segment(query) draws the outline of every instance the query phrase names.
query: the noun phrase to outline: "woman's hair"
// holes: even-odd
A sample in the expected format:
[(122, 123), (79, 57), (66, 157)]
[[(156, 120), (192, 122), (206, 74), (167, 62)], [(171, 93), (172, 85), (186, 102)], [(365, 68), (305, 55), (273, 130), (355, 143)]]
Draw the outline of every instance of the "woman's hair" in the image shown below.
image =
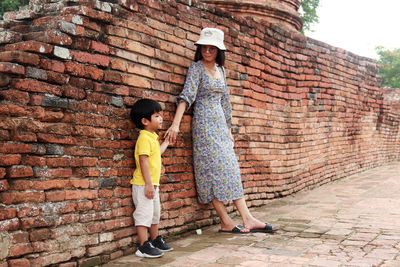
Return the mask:
[(151, 117), (154, 113), (162, 111), (162, 107), (161, 106), (157, 101), (149, 99), (141, 99), (134, 103), (132, 107), (130, 114), (131, 119), (134, 124), (140, 129), (144, 129), (144, 125), (142, 123), (142, 119), (145, 118), (151, 121)]
[[(216, 63), (220, 66), (223, 67), (225, 63), (225, 51), (221, 50), (217, 48), (218, 50), (216, 59)], [(203, 59), (203, 57), (201, 53), (201, 45), (197, 45), (197, 49), (196, 49), (194, 61), (196, 62), (202, 59)]]

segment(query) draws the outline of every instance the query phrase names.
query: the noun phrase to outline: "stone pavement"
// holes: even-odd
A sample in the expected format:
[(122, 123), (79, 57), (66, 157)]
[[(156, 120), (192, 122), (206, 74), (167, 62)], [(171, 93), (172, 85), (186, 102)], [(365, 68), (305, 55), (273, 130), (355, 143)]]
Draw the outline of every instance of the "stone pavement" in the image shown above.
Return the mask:
[(369, 170), (310, 190), (306, 190), (284, 198), (272, 200), (268, 205), (252, 209), (253, 215), (265, 221), (272, 222), (274, 226), (279, 226), (280, 230), (274, 234), (253, 233), (240, 235), (217, 233), (219, 226), (213, 226), (202, 229), (202, 234), (198, 235), (194, 232), (174, 240), (167, 240), (175, 249), (158, 259), (145, 259), (132, 255), (121, 257), (103, 266), (110, 267), (150, 267), (157, 266), (180, 267), (210, 267), (243, 266), (255, 267), (292, 266), (400, 266), (400, 162), (395, 162), (384, 166)]

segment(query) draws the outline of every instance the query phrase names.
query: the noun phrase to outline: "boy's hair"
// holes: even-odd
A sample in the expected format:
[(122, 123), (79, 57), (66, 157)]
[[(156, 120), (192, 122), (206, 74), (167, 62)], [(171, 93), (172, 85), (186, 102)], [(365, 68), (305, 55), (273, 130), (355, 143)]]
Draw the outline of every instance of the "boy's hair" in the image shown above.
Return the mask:
[[(225, 51), (221, 50), (217, 48), (218, 50), (217, 56), (215, 61), (219, 66), (224, 67), (225, 63)], [(197, 48), (195, 54), (194, 61), (196, 62), (202, 59), (203, 59), (203, 57), (201, 53), (201, 45), (197, 45)]]
[(161, 105), (156, 101), (155, 100), (147, 99), (141, 99), (134, 103), (132, 107), (130, 114), (131, 119), (134, 124), (140, 129), (144, 129), (144, 125), (142, 123), (142, 119), (145, 118), (151, 121), (151, 117), (154, 113), (162, 111)]

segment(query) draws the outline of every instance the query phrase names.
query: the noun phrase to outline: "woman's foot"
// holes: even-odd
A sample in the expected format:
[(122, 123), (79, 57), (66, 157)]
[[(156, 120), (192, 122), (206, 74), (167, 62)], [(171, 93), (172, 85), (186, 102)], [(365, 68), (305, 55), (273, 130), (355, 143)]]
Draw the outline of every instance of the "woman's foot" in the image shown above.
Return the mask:
[(257, 219), (253, 217), (252, 217), (247, 220), (243, 222), (246, 229), (253, 230), (265, 229), (267, 225), (265, 224), (267, 223), (262, 222)]
[(222, 223), (221, 221), (221, 225), (220, 232), (241, 231), (239, 232), (245, 233), (250, 232), (250, 229), (247, 228), (243, 226), (237, 224), (232, 220), (231, 222), (227, 223)]

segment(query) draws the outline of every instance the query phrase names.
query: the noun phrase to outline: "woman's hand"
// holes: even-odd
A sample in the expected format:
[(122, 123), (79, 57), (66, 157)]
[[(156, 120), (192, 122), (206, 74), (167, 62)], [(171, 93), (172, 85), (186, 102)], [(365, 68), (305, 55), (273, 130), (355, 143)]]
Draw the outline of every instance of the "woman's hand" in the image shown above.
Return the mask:
[(167, 141), (171, 143), (175, 143), (177, 137), (179, 132), (179, 126), (172, 124), (168, 130), (166, 132), (164, 136)]

